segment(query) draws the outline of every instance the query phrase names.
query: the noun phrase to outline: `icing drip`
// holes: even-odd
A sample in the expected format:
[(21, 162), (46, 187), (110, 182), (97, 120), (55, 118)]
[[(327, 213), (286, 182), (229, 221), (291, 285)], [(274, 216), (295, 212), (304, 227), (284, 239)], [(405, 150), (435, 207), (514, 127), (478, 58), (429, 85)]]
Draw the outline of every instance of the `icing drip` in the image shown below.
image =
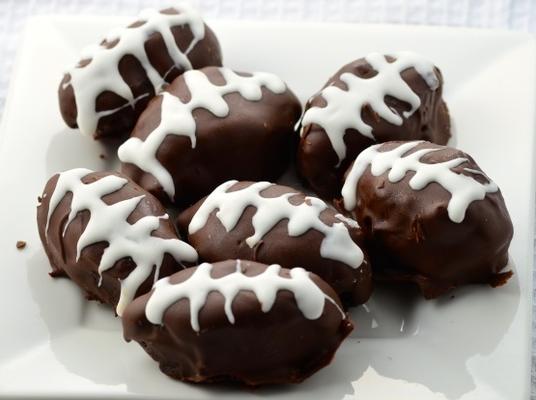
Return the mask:
[[(434, 63), (419, 55), (411, 52), (398, 52), (391, 55), (397, 59), (390, 64), (381, 53), (372, 53), (364, 58), (378, 74), (366, 79), (347, 72), (343, 73), (339, 79), (347, 85), (346, 90), (331, 85), (325, 88), (319, 93), (327, 103), (325, 107), (312, 107), (305, 111), (302, 120), (302, 126), (317, 124), (324, 129), (339, 159), (339, 164), (346, 156), (346, 146), (344, 142), (344, 136), (347, 129), (354, 129), (364, 136), (374, 140), (372, 127), (364, 122), (361, 115), (363, 107), (368, 106), (383, 119), (394, 125), (401, 126), (404, 118), (408, 118), (420, 107), (421, 103), (420, 99), (402, 78), (401, 73), (410, 68), (414, 68), (432, 90), (438, 89), (439, 81), (434, 70)], [(411, 109), (401, 115), (385, 103), (385, 96), (391, 96), (410, 105)]]
[(278, 223), (283, 220), (288, 219), (288, 235), (294, 237), (302, 235), (312, 228), (325, 235), (320, 248), (320, 253), (322, 257), (342, 262), (353, 268), (358, 268), (364, 260), (363, 252), (352, 239), (344, 223), (335, 223), (330, 226), (321, 221), (319, 217), (321, 212), (328, 208), (325, 202), (317, 198), (307, 196), (304, 203), (297, 205), (292, 204), (287, 200), (298, 193), (287, 193), (277, 197), (268, 198), (261, 196), (260, 192), (274, 184), (267, 182), (258, 182), (239, 190), (228, 192), (226, 191), (238, 181), (228, 181), (217, 188), (207, 197), (192, 219), (188, 228), (190, 234), (195, 233), (205, 225), (211, 213), (217, 209), (216, 216), (228, 232), (234, 229), (247, 207), (252, 206), (257, 209), (252, 219), (254, 234), (246, 239), (246, 243), (252, 248), (256, 246), (269, 231)]
[(352, 228), (359, 228), (359, 226), (358, 222), (341, 214), (336, 214), (335, 217), (336, 218), (345, 223)]
[(301, 268), (290, 269), (290, 278), (280, 276), (281, 267), (277, 265), (270, 265), (265, 271), (258, 275), (249, 277), (243, 274), (240, 261), (236, 261), (236, 271), (220, 278), (215, 279), (211, 277), (212, 265), (208, 263), (202, 263), (186, 281), (176, 284), (171, 284), (168, 277), (160, 280), (155, 284), (153, 292), (146, 305), (145, 314), (149, 322), (156, 325), (162, 324), (165, 311), (172, 305), (182, 299), (189, 299), (191, 328), (196, 332), (200, 332), (199, 319), (199, 313), (205, 304), (210, 292), (219, 292), (225, 299), (224, 310), (228, 320), (232, 325), (236, 322), (232, 309), (232, 304), (237, 295), (242, 291), (249, 291), (254, 293), (258, 300), (264, 313), (268, 313), (274, 304), (279, 290), (286, 290), (292, 292), (298, 307), (306, 319), (313, 320), (320, 318), (323, 313), (326, 299), (334, 304), (341, 313), (342, 317), (345, 318), (345, 314), (333, 299), (326, 295), (314, 282), (307, 271)]
[[(118, 41), (114, 47), (110, 48), (100, 45), (87, 46), (82, 52), (81, 59), (91, 60), (85, 67), (74, 66), (66, 71), (72, 78), (62, 86), (72, 85), (77, 105), (77, 125), (82, 133), (90, 135), (96, 131), (98, 120), (104, 116), (117, 111), (121, 108), (133, 106), (141, 97), (134, 98), (133, 94), (129, 86), (120, 75), (118, 67), (120, 59), (126, 55), (133, 55), (142, 65), (155, 91), (159, 92), (165, 80), (151, 64), (145, 50), (144, 45), (149, 36), (155, 32), (160, 34), (165, 44), (167, 51), (175, 66), (189, 71), (192, 66), (187, 56), (196, 44), (205, 36), (204, 23), (199, 14), (190, 6), (186, 3), (180, 3), (174, 7), (180, 14), (163, 14), (155, 10), (143, 10), (137, 20), (144, 21), (143, 25), (133, 28), (116, 29), (109, 33), (106, 38), (107, 43)], [(114, 110), (99, 112), (95, 110), (96, 99), (103, 91), (111, 91), (127, 100), (126, 104)], [(171, 31), (171, 27), (188, 25), (194, 38), (184, 53), (176, 46), (174, 37)]]
[(197, 261), (197, 255), (195, 250), (187, 244), (177, 239), (167, 239), (151, 236), (151, 233), (159, 227), (161, 219), (167, 219), (169, 215), (155, 216), (144, 216), (133, 224), (128, 223), (127, 219), (145, 195), (135, 197), (109, 205), (103, 201), (102, 197), (118, 190), (128, 183), (126, 179), (113, 175), (106, 176), (94, 182), (86, 184), (80, 180), (93, 171), (86, 169), (73, 169), (60, 174), (56, 187), (50, 199), (49, 208), (45, 231), (47, 236), (51, 216), (58, 205), (68, 192), (72, 193), (71, 209), (63, 232), (64, 236), (69, 225), (76, 217), (79, 212), (86, 210), (90, 211), (90, 219), (84, 231), (78, 240), (76, 261), (78, 261), (82, 251), (86, 247), (99, 242), (109, 242), (103, 253), (98, 269), (101, 280), (103, 272), (113, 267), (116, 262), (129, 256), (137, 266), (121, 283), (121, 292), (116, 311), (120, 317), (124, 309), (133, 299), (140, 285), (148, 278), (155, 266), (155, 282), (158, 278), (160, 266), (166, 253), (171, 254), (178, 262), (182, 260), (192, 262)]
[(196, 146), (196, 122), (192, 114), (195, 109), (202, 108), (207, 110), (217, 117), (224, 118), (229, 114), (229, 106), (223, 97), (227, 94), (236, 92), (249, 101), (259, 101), (262, 97), (261, 87), (265, 87), (274, 93), (280, 94), (286, 91), (286, 85), (282, 80), (273, 74), (258, 72), (249, 77), (240, 76), (228, 68), (219, 68), (226, 82), (222, 85), (216, 85), (210, 82), (206, 75), (202, 71), (192, 70), (183, 74), (187, 86), (192, 97), (188, 103), (184, 103), (178, 98), (167, 92), (162, 92), (161, 121), (159, 126), (148, 135), (144, 141), (132, 136), (118, 149), (118, 156), (122, 162), (134, 164), (139, 168), (153, 175), (161, 185), (170, 198), (174, 198), (175, 188), (172, 176), (162, 165), (156, 157), (157, 151), (166, 137), (170, 134), (189, 137), (193, 148)]
[(371, 175), (378, 176), (389, 171), (388, 176), (389, 182), (396, 183), (403, 179), (408, 172), (414, 171), (415, 175), (409, 180), (410, 187), (414, 190), (423, 190), (429, 183), (436, 182), (451, 194), (447, 209), (450, 220), (456, 223), (460, 223), (464, 220), (466, 211), (471, 202), (484, 199), (487, 193), (498, 192), (498, 186), (480, 171), (464, 168), (468, 173), (483, 175), (489, 181), (484, 185), (468, 175), (454, 173), (451, 169), (459, 166), (464, 163), (469, 162), (467, 158), (460, 157), (443, 162), (430, 164), (420, 162), (421, 157), (429, 153), (442, 150), (445, 148), (426, 148), (418, 150), (411, 154), (403, 156), (409, 151), (419, 145), (423, 141), (413, 141), (404, 143), (389, 151), (377, 151), (381, 144), (372, 146), (363, 151), (356, 159), (347, 177), (342, 190), (342, 194), (345, 208), (349, 211), (356, 207), (356, 188), (359, 180), (370, 164)]

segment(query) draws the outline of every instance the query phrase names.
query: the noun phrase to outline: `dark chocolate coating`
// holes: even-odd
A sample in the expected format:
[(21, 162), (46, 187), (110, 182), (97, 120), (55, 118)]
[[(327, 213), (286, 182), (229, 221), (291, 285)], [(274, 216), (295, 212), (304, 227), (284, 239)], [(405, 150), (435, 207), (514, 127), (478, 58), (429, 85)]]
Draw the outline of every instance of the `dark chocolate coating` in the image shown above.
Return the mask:
[[(372, 127), (372, 131), (375, 141), (363, 135), (354, 129), (346, 129), (344, 139), (347, 149), (346, 156), (337, 167), (339, 160), (324, 129), (315, 123), (303, 127), (304, 131), (299, 144), (297, 156), (297, 167), (301, 176), (319, 196), (330, 200), (339, 196), (344, 174), (348, 167), (360, 152), (377, 142), (384, 142), (392, 140), (425, 140), (444, 145), (450, 138), (450, 121), (447, 107), (442, 98), (443, 79), (439, 69), (435, 69), (436, 75), (439, 79), (439, 87), (432, 91), (424, 80), (413, 67), (402, 72), (401, 76), (420, 99), (422, 105), (408, 118), (403, 118), (403, 123), (399, 126), (389, 123), (378, 115), (369, 107), (364, 107), (361, 112), (362, 117), (365, 123)], [(332, 86), (347, 90), (347, 85), (340, 78), (342, 74), (349, 73), (364, 78), (370, 78), (378, 74), (363, 57), (344, 66), (331, 77), (323, 87)], [(385, 100), (386, 104), (400, 114), (411, 109), (411, 105), (389, 96)], [(305, 107), (305, 111), (312, 107), (324, 107), (327, 103), (319, 92), (308, 101)], [(387, 56), (387, 61), (394, 61), (394, 58)]]
[[(231, 305), (236, 320), (232, 325), (225, 316), (223, 296), (216, 292), (209, 293), (206, 303), (199, 312), (200, 331), (196, 332), (191, 328), (189, 304), (187, 299), (182, 299), (170, 306), (164, 314), (162, 326), (153, 325), (146, 318), (145, 309), (152, 292), (138, 298), (127, 307), (122, 319), (125, 339), (137, 341), (152, 358), (159, 363), (161, 371), (173, 378), (195, 383), (230, 381), (253, 386), (267, 384), (298, 383), (329, 363), (340, 344), (353, 328), (352, 323), (331, 302), (326, 301), (322, 315), (316, 321), (305, 318), (298, 306), (291, 291), (280, 290), (271, 310), (265, 313), (261, 310), (260, 303), (252, 292), (240, 291)], [(236, 260), (228, 260), (214, 264), (211, 274), (214, 279), (236, 272)], [(242, 271), (247, 276), (254, 276), (263, 272), (268, 266), (256, 262), (242, 261)], [(340, 306), (340, 302), (335, 292), (317, 276), (310, 274), (314, 283)], [(183, 282), (191, 276), (196, 268), (190, 268), (170, 276), (171, 283)], [(280, 276), (289, 277), (289, 270), (281, 269)]]
[[(55, 174), (47, 183), (41, 197), (41, 203), (37, 208), (37, 221), (40, 238), (49, 260), (52, 268), (51, 277), (66, 276), (73, 280), (84, 292), (88, 300), (96, 300), (116, 307), (119, 299), (120, 291), (120, 279), (124, 279), (133, 271), (136, 266), (132, 259), (127, 257), (117, 261), (113, 267), (103, 272), (100, 287), (98, 268), (104, 249), (108, 246), (107, 242), (95, 243), (84, 248), (77, 263), (76, 256), (77, 242), (89, 222), (90, 216), (89, 211), (80, 211), (67, 228), (64, 237), (62, 234), (69, 215), (72, 193), (67, 193), (55, 209), (50, 219), (47, 238), (45, 232), (50, 199), (54, 191), (59, 175)], [(145, 196), (126, 220), (132, 224), (145, 216), (151, 215), (158, 216), (165, 214), (165, 210), (158, 200), (130, 180), (126, 185), (117, 191), (104, 196), (103, 200), (109, 205), (144, 194)], [(159, 277), (165, 277), (184, 268), (169, 254), (165, 254), (159, 273)], [(161, 219), (159, 228), (152, 232), (153, 236), (164, 238), (178, 238), (176, 231), (169, 219)], [(84, 177), (81, 182), (88, 183), (93, 182), (109, 175), (115, 175), (125, 178), (122, 174), (112, 172), (94, 172)], [(154, 269), (151, 274), (138, 289), (137, 296), (147, 292), (151, 289), (154, 279)]]
[[(368, 253), (371, 260), (374, 277), (382, 280), (415, 282), (426, 298), (435, 298), (460, 285), (476, 283), (485, 283), (496, 287), (506, 282), (512, 276), (512, 271), (500, 272), (507, 266), (509, 245), (513, 235), (513, 227), (501, 192), (488, 193), (484, 199), (473, 201), (467, 209), (464, 220), (460, 223), (451, 222), (446, 210), (451, 194), (437, 183), (432, 183), (417, 192), (408, 185), (415, 172), (409, 172), (400, 182), (392, 183), (386, 178), (389, 171), (377, 177), (372, 175), (369, 166), (356, 186), (357, 204), (352, 213), (359, 223), (366, 237)], [(406, 155), (423, 148), (441, 148), (441, 150), (424, 155), (420, 160), (425, 163), (437, 163), (464, 156), (468, 161), (450, 170), (470, 176), (482, 183), (487, 183), (486, 177), (466, 172), (464, 168), (482, 171), (471, 156), (456, 149), (425, 142), (413, 148)], [(387, 151), (398, 146), (404, 142), (387, 142), (380, 147), (378, 151)]]
[[(281, 220), (267, 233), (257, 245), (252, 248), (246, 243), (246, 239), (254, 234), (252, 219), (256, 211), (255, 206), (249, 206), (245, 210), (235, 228), (228, 232), (216, 216), (216, 211), (212, 212), (203, 228), (188, 236), (188, 241), (197, 251), (202, 260), (213, 262), (236, 258), (255, 261), (268, 264), (278, 264), (286, 268), (302, 267), (318, 275), (334, 289), (347, 307), (365, 303), (372, 293), (372, 279), (370, 266), (366, 254), (362, 264), (357, 270), (342, 262), (322, 257), (319, 251), (325, 234), (311, 229), (301, 236), (291, 237), (288, 232), (288, 219)], [(290, 187), (279, 185), (273, 185), (262, 191), (261, 195), (265, 197), (277, 197), (286, 193), (297, 193), (289, 198), (291, 204), (299, 205), (305, 201), (306, 195)], [(180, 231), (186, 235), (190, 221), (204, 201), (202, 199), (179, 215), (177, 221)], [(338, 213), (333, 209), (328, 208), (320, 213), (320, 220), (330, 226), (341, 221), (334, 216)], [(363, 237), (360, 229), (350, 227), (345, 223), (352, 239), (363, 249)], [(238, 190), (250, 186), (253, 182), (237, 182), (228, 191)]]
[[(131, 89), (134, 97), (145, 96), (137, 101), (133, 107), (124, 107), (99, 119), (97, 129), (93, 134), (95, 139), (116, 139), (120, 141), (126, 139), (131, 132), (138, 118), (155, 94), (154, 89), (141, 63), (131, 54), (122, 57), (117, 66), (121, 76)], [(149, 36), (144, 45), (146, 53), (151, 64), (169, 84), (185, 70), (179, 66), (175, 66), (160, 33), (156, 32)], [(197, 43), (187, 55), (193, 69), (196, 69), (211, 65), (222, 66), (222, 57), (219, 43), (213, 31), (205, 24), (205, 37)], [(77, 106), (72, 85), (63, 86), (70, 80), (70, 76), (67, 72), (60, 83), (58, 90), (60, 110), (65, 123), (72, 128), (77, 128)], [(112, 91), (104, 91), (95, 100), (95, 111), (113, 110), (127, 104), (127, 100)], [(188, 25), (179, 25), (171, 28), (177, 47), (184, 53), (193, 39), (193, 35)], [(176, 14), (179, 12), (172, 7), (161, 11), (164, 14)], [(109, 42), (103, 40), (101, 44), (110, 48), (116, 45), (117, 41)], [(91, 60), (83, 59), (78, 63), (81, 68), (88, 64)], [(142, 21), (137, 21), (128, 26), (134, 28), (143, 25)]]
[[(194, 149), (188, 136), (168, 135), (162, 143), (157, 153), (157, 158), (173, 177), (175, 188), (175, 199), (170, 199), (179, 205), (189, 205), (206, 195), (220, 184), (230, 179), (245, 180), (275, 180), (285, 171), (295, 147), (294, 127), (300, 116), (301, 108), (299, 101), (289, 88), (283, 94), (275, 94), (263, 86), (261, 101), (249, 101), (236, 92), (225, 95), (224, 100), (229, 104), (229, 114), (223, 118), (217, 117), (205, 109), (194, 109), (193, 114), (197, 124), (196, 131), (197, 142)], [(160, 124), (162, 96), (157, 96), (142, 114), (131, 136), (144, 140)], [(152, 174), (143, 171), (133, 164), (124, 163), (121, 171), (164, 202), (169, 199), (167, 195)], [(190, 101), (190, 93), (183, 76), (179, 76), (166, 90), (185, 102)], [(214, 85), (224, 85), (225, 80), (217, 67), (208, 67), (201, 70)], [(239, 73), (245, 76), (249, 74)]]

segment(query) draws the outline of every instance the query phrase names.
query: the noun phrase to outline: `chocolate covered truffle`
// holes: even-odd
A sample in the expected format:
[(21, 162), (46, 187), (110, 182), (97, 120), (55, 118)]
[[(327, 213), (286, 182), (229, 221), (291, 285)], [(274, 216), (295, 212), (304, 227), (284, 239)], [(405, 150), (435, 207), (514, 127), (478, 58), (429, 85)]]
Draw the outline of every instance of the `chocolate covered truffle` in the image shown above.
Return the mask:
[(127, 307), (122, 319), (125, 340), (136, 340), (152, 358), (159, 363), (161, 371), (173, 378), (190, 382), (238, 382), (253, 386), (267, 384), (298, 383), (329, 363), (340, 344), (353, 328), (345, 313), (335, 292), (319, 277), (300, 268), (289, 270), (276, 265), (267, 265), (249, 261), (228, 260), (212, 264), (204, 263), (197, 267), (184, 270), (157, 282), (152, 291), (138, 298)]
[(95, 172), (85, 169), (73, 169), (53, 176), (47, 183), (37, 209), (37, 221), (41, 240), (52, 267), (52, 276), (66, 275), (79, 285), (89, 299), (113, 305), (118, 315), (122, 314), (125, 307), (133, 298), (150, 290), (154, 281), (182, 269), (184, 263), (191, 265), (197, 261), (197, 253), (192, 247), (178, 239), (176, 232), (167, 214), (158, 200), (121, 174), (109, 172)]
[(124, 139), (131, 131), (137, 119), (148, 103), (165, 85), (187, 70), (213, 65), (221, 66), (221, 56), (219, 44), (214, 34), (196, 11), (186, 4), (181, 4), (161, 11), (145, 10), (139, 15), (138, 20), (125, 28), (112, 30), (99, 45), (90, 46), (83, 50), (80, 61), (66, 71), (58, 89), (60, 110), (65, 123), (72, 128), (78, 127), (82, 133), (93, 136), (97, 139), (105, 138)]
[(286, 268), (302, 267), (320, 276), (335, 290), (346, 306), (366, 303), (372, 291), (371, 272), (367, 258), (361, 249), (362, 235), (356, 222), (344, 217), (320, 199), (308, 196), (289, 187), (266, 182), (228, 181), (217, 188), (208, 196), (183, 212), (178, 219), (179, 229), (188, 233), (188, 241), (197, 251), (202, 260), (212, 262), (237, 258), (251, 260), (269, 264), (279, 264)]
[(443, 79), (440, 71), (433, 63), (422, 56), (408, 51), (384, 55), (374, 53), (345, 65), (326, 83), (324, 87), (307, 102), (301, 123), (300, 140), (297, 158), (298, 169), (302, 177), (319, 196), (329, 199), (336, 198), (341, 189), (344, 172), (359, 153), (374, 143), (395, 140), (414, 140), (421, 139), (445, 145), (450, 137), (450, 124), (448, 110), (442, 98)]
[(199, 70), (189, 71), (178, 78), (159, 96), (152, 101), (141, 116), (130, 138), (119, 148), (118, 155), (123, 164), (122, 171), (147, 190), (164, 200), (170, 200), (180, 205), (190, 204), (207, 194), (220, 184), (230, 179), (251, 180), (275, 180), (286, 168), (294, 147), (295, 137), (293, 128), (300, 115), (301, 107), (297, 98), (280, 78), (270, 73), (239, 73), (226, 68), (209, 67)]
[(513, 273), (505, 270), (508, 260), (508, 249), (513, 233), (512, 223), (499, 188), (479, 167), (469, 155), (459, 150), (422, 141), (400, 142), (396, 141), (371, 146), (359, 155), (348, 172), (342, 191), (342, 205), (357, 219), (367, 238), (367, 248), (372, 264), (374, 276), (386, 280), (415, 282), (426, 298), (434, 298), (460, 285), (482, 283), (498, 286), (506, 282)]

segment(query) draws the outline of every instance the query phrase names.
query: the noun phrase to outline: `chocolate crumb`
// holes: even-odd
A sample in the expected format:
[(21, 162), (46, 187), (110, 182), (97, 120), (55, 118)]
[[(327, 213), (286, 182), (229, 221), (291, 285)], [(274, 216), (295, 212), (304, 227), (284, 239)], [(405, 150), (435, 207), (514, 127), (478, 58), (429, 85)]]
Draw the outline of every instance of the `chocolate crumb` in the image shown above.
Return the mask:
[(101, 159), (106, 159), (106, 155), (104, 154), (100, 154), (99, 157)]
[(26, 247), (26, 243), (27, 242), (23, 241), (20, 240), (16, 242), (16, 245), (17, 249), (22, 249)]
[(37, 197), (38, 203), (41, 203), (43, 199), (41, 198), (43, 197), (39, 196)]

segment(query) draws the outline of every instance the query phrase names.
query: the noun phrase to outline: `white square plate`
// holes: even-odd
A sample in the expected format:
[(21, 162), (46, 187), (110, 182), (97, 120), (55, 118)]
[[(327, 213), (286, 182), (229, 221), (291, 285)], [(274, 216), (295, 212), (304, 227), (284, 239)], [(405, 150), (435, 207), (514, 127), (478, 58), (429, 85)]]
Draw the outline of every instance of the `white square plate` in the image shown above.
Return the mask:
[[(458, 29), (373, 25), (353, 25), (217, 22), (211, 24), (221, 40), (226, 65), (239, 70), (267, 70), (282, 76), (305, 102), (342, 64), (373, 51), (413, 50), (429, 56), (442, 69), (445, 79), (445, 94), (455, 127), (455, 145), (473, 155), (479, 164), (501, 187), (516, 230), (510, 252), (516, 273), (506, 286), (495, 290), (485, 286), (464, 288), (436, 301), (403, 298), (378, 290), (367, 305), (351, 311), (358, 328), (340, 349), (333, 363), (300, 385), (250, 391), (228, 388), (188, 385), (171, 380), (159, 372), (156, 364), (135, 343), (127, 344), (123, 340), (119, 321), (108, 308), (84, 301), (77, 287), (66, 279), (51, 280), (47, 275), (48, 263), (39, 241), (35, 224), (36, 199), (48, 177), (57, 171), (75, 167), (102, 169), (111, 167), (114, 155), (94, 141), (64, 127), (58, 111), (56, 91), (64, 66), (74, 61), (80, 48), (99, 39), (109, 28), (126, 22), (119, 18), (45, 17), (31, 20), (21, 44), (3, 120), (0, 139), (0, 218), (3, 229), (0, 235), (2, 286), (0, 293), (0, 396), (91, 397), (125, 397), (199, 399), (234, 399), (265, 396), (273, 398), (342, 399), (498, 399), (513, 400), (529, 398), (531, 285), (534, 207), (535, 44), (531, 35)], [(24, 250), (15, 249), (17, 239), (29, 242)], [(108, 154), (107, 161), (99, 158), (100, 153)]]

